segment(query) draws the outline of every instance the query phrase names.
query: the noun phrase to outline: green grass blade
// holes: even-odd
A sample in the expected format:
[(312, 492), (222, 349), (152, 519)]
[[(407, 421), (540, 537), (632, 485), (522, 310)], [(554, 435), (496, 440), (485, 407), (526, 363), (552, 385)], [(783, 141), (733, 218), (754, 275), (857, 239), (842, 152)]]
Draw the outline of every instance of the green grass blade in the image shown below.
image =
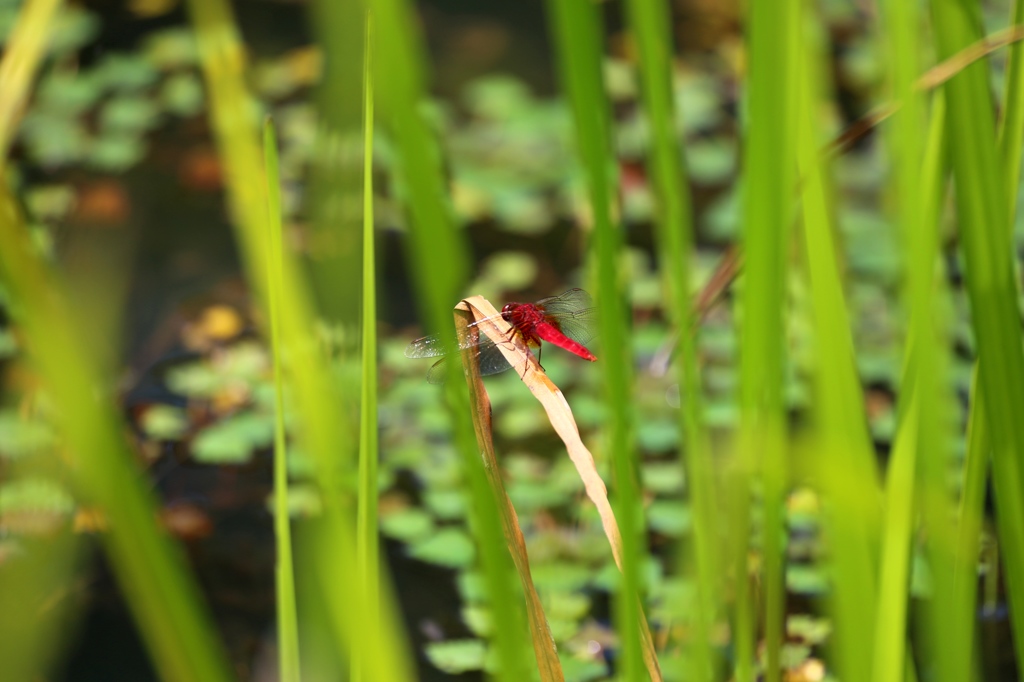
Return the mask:
[[(603, 35), (598, 8), (587, 0), (549, 0), (548, 5), (562, 85), (572, 108), (577, 152), (582, 163), (593, 224), (590, 260), (598, 310), (598, 340), (601, 350), (600, 364), (610, 412), (607, 442), (612, 459), (614, 476), (614, 507), (622, 533), (623, 555), (622, 576), (616, 602), (616, 619), (622, 644), (621, 674), (627, 679), (642, 679), (644, 672), (641, 614), (636, 597), (640, 589), (639, 566), (645, 552), (641, 543), (642, 511), (639, 504), (629, 409), (632, 386), (632, 365), (625, 333), (628, 317), (624, 302), (623, 283), (618, 263), (622, 246), (621, 230), (616, 226), (613, 216), (616, 188), (615, 156), (611, 147), (610, 116), (602, 79)], [(657, 661), (648, 659), (646, 663), (651, 676), (657, 674)]]
[(31, 0), (25, 3), (5, 45), (5, 57), (0, 65), (0, 81), (4, 86), (4, 97), (0, 102), (0, 159), (6, 160), (11, 144), (15, 137), (20, 119), (24, 113), (33, 79), (47, 48), (52, 22), (63, 3), (59, 0)]
[[(939, 308), (935, 275), (939, 256), (938, 223), (946, 169), (944, 100), (938, 96), (933, 107), (927, 141), (920, 134), (907, 114), (922, 113), (920, 105), (913, 102), (895, 117), (890, 133), (897, 167), (896, 199), (898, 222), (905, 227), (904, 239), (908, 273), (904, 296), (911, 314), (902, 385), (907, 397), (901, 401), (899, 433), (888, 475), (879, 603), (888, 606), (879, 610), (876, 637), (875, 679), (888, 680), (903, 679), (907, 661), (903, 634), (906, 630), (906, 587), (909, 583), (909, 552), (912, 545), (915, 496), (929, 531), (928, 554), (937, 585), (951, 578), (952, 535), (956, 530), (948, 523), (952, 513), (942, 473), (948, 465), (949, 450), (943, 446), (954, 437), (949, 431), (951, 402), (946, 357), (938, 351), (944, 346), (938, 335)], [(954, 659), (961, 642), (936, 643), (943, 638), (944, 624), (934, 619), (949, 620), (950, 587), (936, 588), (933, 603), (928, 608), (932, 646), (941, 646)], [(894, 78), (901, 96), (910, 97), (914, 70), (909, 69)], [(916, 19), (903, 16), (902, 37), (892, 41), (917, 44), (905, 34), (915, 32)], [(890, 60), (910, 60), (918, 51), (915, 45), (908, 54), (890, 54)], [(915, 491), (915, 480), (920, 480), (919, 491)], [(905, 9), (897, 7), (894, 15)]]
[[(311, 342), (317, 330), (309, 292), (293, 256), (285, 251), (282, 262), (283, 280), (281, 340), (288, 361), (288, 376), (294, 391), (296, 413), (302, 415), (302, 427), (296, 434), (296, 441), (311, 458), (323, 507), (321, 517), (309, 521), (300, 537), (300, 579), (316, 584), (303, 594), (315, 593), (328, 621), (335, 655), (360, 651), (368, 680), (409, 680), (411, 668), (390, 590), (382, 588), (382, 604), (369, 602), (356, 561), (355, 522), (346, 474), (355, 470), (358, 438), (334, 379), (335, 373), (318, 345)], [(263, 189), (265, 185), (257, 123), (253, 118), (254, 105), (242, 79), (242, 51), (230, 7), (222, 0), (195, 0), (188, 4), (196, 27), (200, 59), (209, 92), (213, 127), (226, 170), (228, 195), (238, 239), (254, 291), (266, 293), (265, 212), (252, 209), (264, 205)], [(365, 628), (366, 615), (374, 610), (382, 622), (378, 629)]]
[[(0, 669), (13, 680), (41, 678), (60, 641), (59, 633), (70, 610), (63, 599), (53, 606), (53, 595), (68, 590), (72, 575), (77, 567), (82, 543), (72, 532), (61, 532), (40, 542), (32, 542), (15, 561), (0, 562), (0, 621)], [(44, 54), (54, 18), (61, 3), (55, 0), (33, 0), (23, 5), (8, 39), (0, 69), (0, 153), (4, 167), (10, 142), (14, 137), (31, 87)], [(59, 466), (56, 457), (39, 455), (37, 461), (7, 466), (2, 479), (8, 482)], [(25, 613), (35, 613), (36, 617), (25, 619)]]
[[(756, 2), (749, 4), (747, 34), (750, 71), (747, 84), (748, 120), (744, 157), (743, 243), (746, 273), (740, 298), (742, 321), (740, 341), (740, 475), (737, 486), (746, 486), (745, 478), (759, 465), (764, 488), (765, 621), (767, 681), (778, 682), (781, 676), (780, 655), (784, 623), (784, 521), (783, 516), (788, 474), (786, 420), (783, 398), (785, 346), (784, 313), (786, 306), (786, 268), (796, 166), (795, 108), (798, 90), (797, 62), (801, 1), (784, 0), (774, 3)], [(737, 653), (736, 675), (740, 680), (753, 678), (753, 648), (751, 624), (746, 622), (746, 548), (736, 553), (739, 583), (736, 639)], [(748, 511), (744, 503), (739, 506), (738, 542), (745, 542)], [(754, 452), (763, 452), (762, 461), (756, 464)]]
[(101, 538), (155, 665), (167, 680), (229, 680), (228, 668), (210, 622), (202, 606), (196, 586), (188, 576), (180, 554), (157, 525), (156, 502), (139, 475), (124, 436), (124, 430), (113, 404), (97, 398), (98, 388), (105, 385), (92, 360), (83, 354), (78, 330), (73, 327), (72, 315), (54, 275), (46, 268), (32, 244), (13, 198), (4, 186), (0, 193), (0, 264), (4, 281), (22, 313), (15, 320), (23, 327), (26, 349), (43, 377), (59, 418), (59, 425), (74, 453), (76, 482), (84, 496), (102, 510), (111, 525)]
[[(156, 523), (156, 503), (139, 475), (124, 436), (124, 427), (112, 403), (102, 399), (112, 382), (102, 375), (99, 359), (88, 355), (58, 277), (42, 261), (4, 177), (0, 185), (0, 274), (13, 302), (12, 315), (21, 328), (28, 357), (40, 372), (74, 460), (69, 471), (81, 495), (103, 512), (111, 527), (100, 536), (155, 664), (167, 680), (229, 679), (228, 667), (194, 583), (190, 580), (180, 555)], [(37, 1), (25, 3), (0, 66), (0, 145), (5, 156), (48, 38), (50, 22), (59, 3)], [(68, 543), (60, 542), (39, 551), (69, 568), (73, 560)], [(25, 671), (36, 664), (41, 653), (39, 643), (24, 639), (21, 663)], [(8, 591), (33, 582), (37, 588), (45, 586), (49, 577), (22, 575), (23, 582), (5, 584)], [(40, 635), (46, 631), (27, 626), (23, 634)], [(54, 580), (60, 580), (59, 566), (52, 566)], [(16, 646), (19, 640), (5, 640), (5, 646)], [(5, 668), (5, 672), (17, 676), (18, 669)]]
[(692, 567), (688, 570), (698, 586), (697, 612), (692, 621), (696, 626), (692, 639), (694, 680), (715, 679), (717, 665), (711, 647), (711, 626), (723, 608), (721, 590), (713, 492), (716, 485), (707, 435), (702, 425), (701, 379), (696, 355), (695, 316), (690, 303), (694, 233), (688, 182), (674, 128), (672, 62), (672, 46), (668, 4), (662, 0), (628, 0), (628, 15), (638, 51), (643, 106), (651, 131), (651, 146), (647, 164), (657, 195), (656, 232), (667, 314), (680, 335), (679, 384), (686, 398), (680, 413), (681, 427), (686, 445), (685, 466), (693, 525)]
[(878, 608), (874, 630), (874, 644), (873, 675), (869, 678), (883, 682), (903, 682), (906, 666), (906, 639), (909, 579), (915, 515), (915, 475), (919, 428), (921, 418), (920, 399), (914, 386), (907, 386), (906, 407), (894, 443), (886, 478), (885, 518), (882, 539), (878, 601), (885, 608)]
[(945, 101), (940, 95), (933, 105), (923, 164), (919, 164), (920, 192), (918, 233), (910, 236), (907, 254), (911, 321), (909, 343), (910, 361), (916, 368), (915, 389), (921, 393), (918, 446), (919, 507), (921, 519), (926, 529), (925, 553), (933, 578), (933, 597), (925, 606), (927, 642), (938, 668), (937, 679), (952, 682), (968, 679), (955, 671), (970, 669), (971, 637), (959, 637), (962, 623), (970, 634), (975, 612), (958, 612), (954, 586), (958, 528), (950, 520), (955, 518), (955, 503), (949, 489), (948, 474), (953, 454), (955, 416), (957, 412), (950, 374), (951, 360), (947, 334), (950, 303), (945, 281), (938, 278), (940, 255), (940, 216), (945, 197), (948, 157), (945, 142)]
[[(380, 603), (379, 575), (380, 571), (378, 529), (378, 453), (377, 366), (375, 242), (373, 199), (373, 95), (372, 64), (373, 44), (372, 19), (367, 15), (363, 81), (364, 117), (363, 180), (362, 343), (362, 378), (357, 526), (357, 545), (358, 557), (369, 604)], [(366, 614), (369, 628), (380, 627), (375, 611)], [(353, 680), (365, 679), (360, 665), (353, 676)], [(358, 651), (352, 662), (359, 666)]]
[(971, 385), (971, 402), (967, 430), (967, 445), (964, 468), (964, 479), (961, 497), (953, 582), (953, 613), (961, 616), (952, 618), (953, 635), (967, 650), (959, 660), (960, 668), (951, 671), (950, 676), (962, 680), (978, 680), (976, 641), (975, 615), (978, 611), (977, 594), (978, 572), (977, 567), (981, 533), (984, 516), (984, 506), (991, 440), (988, 425), (984, 415), (983, 396), (978, 387), (978, 371), (975, 365)]
[(824, 77), (820, 69), (822, 51), (820, 35), (809, 32), (802, 82), (802, 94), (798, 120), (803, 231), (818, 360), (815, 381), (816, 408), (813, 413), (819, 467), (809, 475), (820, 482), (825, 503), (823, 518), (832, 558), (833, 585), (829, 606), (835, 620), (835, 633), (830, 647), (835, 653), (840, 679), (870, 679), (870, 641), (863, 636), (874, 628), (876, 586), (875, 569), (877, 553), (876, 542), (881, 501), (873, 449), (864, 412), (864, 397), (856, 371), (852, 327), (840, 272), (835, 208), (825, 158), (820, 153), (821, 126), (817, 116)]
[(426, 63), (416, 34), (412, 29), (408, 4), (402, 0), (368, 0), (379, 34), (379, 44), (388, 46), (375, 59), (380, 110), (399, 157), (398, 175), (410, 215), (410, 263), (426, 323), (437, 333), (452, 334), (452, 309), (459, 299), (468, 276), (468, 261), (464, 243), (458, 235), (441, 164), (441, 154), (434, 134), (421, 113), (426, 92), (422, 64)]
[[(361, 146), (364, 112), (362, 97), (364, 70), (366, 9), (364, 1), (338, 2), (331, 0), (313, 0), (309, 3), (308, 24), (315, 43), (322, 54), (322, 76), (313, 94), (317, 115), (315, 152), (311, 155), (306, 195), (310, 219), (308, 225), (310, 242), (318, 245), (305, 254), (320, 313), (327, 322), (342, 329), (353, 340), (360, 338), (362, 296), (354, 295), (362, 286), (362, 242), (355, 237), (361, 229), (362, 215), (363, 174), (361, 165), (350, 157)], [(342, 360), (353, 374), (358, 373), (357, 343), (339, 349)], [(357, 396), (352, 396), (350, 411), (355, 415)], [(350, 295), (339, 295), (339, 292), (354, 292)]]
[[(945, 156), (942, 144), (945, 111), (940, 103), (934, 107), (931, 133), (926, 147), (924, 94), (914, 86), (921, 68), (919, 35), (922, 17), (916, 4), (894, 0), (883, 5), (887, 28), (887, 59), (893, 96), (902, 106), (889, 124), (888, 137), (894, 169), (892, 192), (895, 223), (900, 226), (907, 268), (902, 297), (909, 312), (897, 450), (890, 466), (883, 554), (880, 603), (888, 606), (878, 612), (876, 678), (886, 680), (902, 679), (905, 671), (906, 591), (913, 534), (913, 507), (915, 496), (927, 531), (926, 551), (935, 584), (932, 600), (925, 606), (929, 649), (939, 661), (936, 667), (940, 679), (947, 679), (963, 643), (949, 641), (948, 630), (951, 591), (953, 534), (951, 501), (946, 490), (943, 471), (948, 467), (952, 397), (946, 371), (948, 366), (940, 316), (940, 305), (935, 273), (939, 255), (938, 220)], [(915, 492), (914, 470), (919, 484)]]
[[(1020, 184), (1022, 151), (1024, 151), (1024, 42), (1016, 41), (1009, 46), (1009, 56), (1003, 96), (1004, 112), (1000, 123), (999, 134), (1009, 211), (1008, 215), (1011, 219), (1015, 217)], [(1024, 0), (1015, 0), (1011, 26), (1024, 25)]]
[[(1024, 454), (1024, 424), (1017, 413), (1024, 402), (1024, 356), (1021, 351), (1021, 334), (1017, 307), (1018, 293), (1014, 274), (1004, 174), (997, 150), (987, 62), (973, 62), (944, 85), (949, 118), (949, 142), (956, 185), (958, 218), (973, 325), (978, 348), (980, 384), (993, 443), (992, 463), (997, 513), (1016, 649), (1024, 652), (1024, 538), (1019, 520), (1024, 518), (1024, 476), (1021, 471), (1021, 458)], [(979, 7), (965, 1), (933, 0), (932, 7), (939, 58), (947, 58), (982, 37)]]
[(281, 355), (281, 305), (283, 282), (282, 262), (283, 258), (280, 192), (276, 135), (272, 121), (268, 118), (264, 125), (264, 146), (268, 218), (267, 222), (268, 286), (269, 320), (275, 392), (275, 415), (273, 481), (274, 491), (273, 504), (276, 556), (277, 633), (280, 680), (292, 682), (301, 681), (294, 571), (288, 496), (287, 450), (284, 413), (285, 407)]
[[(984, 509), (985, 487), (992, 444), (988, 422), (984, 414), (984, 395), (980, 392), (977, 362), (972, 377), (968, 422), (968, 442), (964, 468), (964, 480), (961, 498), (953, 584), (955, 606), (953, 612), (971, 616), (967, 618), (952, 619), (953, 637), (969, 648), (959, 662), (961, 667), (951, 672), (951, 679), (976, 679), (974, 616), (977, 611), (977, 558)], [(1024, 147), (1024, 44), (1016, 40), (1010, 47), (1003, 97), (1004, 108), (999, 130), (999, 142), (1004, 174), (1009, 223), (1006, 228), (1012, 234), (1019, 193), (1020, 161)], [(1024, 520), (1013, 514), (1000, 514), (1000, 536), (1008, 543), (1024, 537)], [(1024, 0), (1014, 2), (1011, 25), (1016, 26), (1024, 24)]]
[[(376, 56), (375, 80), (382, 123), (386, 126), (396, 152), (395, 182), (401, 187), (409, 216), (409, 260), (421, 310), (428, 327), (454, 340), (453, 309), (459, 299), (468, 271), (465, 246), (457, 231), (442, 170), (437, 143), (421, 112), (425, 96), (422, 49), (412, 26), (409, 6), (401, 0), (373, 0), (369, 2), (377, 29), (378, 44), (388, 46)], [(444, 392), (453, 420), (455, 442), (463, 458), (465, 475), (469, 484), (471, 527), (477, 541), (494, 623), (505, 624), (494, 631), (499, 664), (498, 679), (516, 681), (530, 678), (528, 630), (525, 626), (521, 593), (517, 590), (508, 548), (504, 545), (498, 509), (488, 487), (470, 417), (470, 402), (466, 386), (458, 381), (448, 381)]]

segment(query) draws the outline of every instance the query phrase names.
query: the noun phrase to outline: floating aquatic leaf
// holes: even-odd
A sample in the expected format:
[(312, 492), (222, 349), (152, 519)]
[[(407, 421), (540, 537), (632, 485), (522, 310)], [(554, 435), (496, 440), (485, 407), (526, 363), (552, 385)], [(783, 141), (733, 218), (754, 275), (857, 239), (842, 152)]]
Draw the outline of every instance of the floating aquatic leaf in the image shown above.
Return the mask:
[(587, 594), (579, 592), (554, 591), (543, 595), (545, 611), (551, 618), (578, 620), (582, 618), (589, 612), (592, 600)]
[(493, 632), (493, 621), (492, 614), (489, 608), (478, 605), (470, 605), (462, 608), (462, 618), (469, 629), (474, 635), (482, 637), (489, 637)]
[(692, 133), (717, 126), (723, 117), (722, 98), (720, 91), (720, 84), (712, 75), (693, 72), (679, 72), (676, 77), (674, 93), (675, 97), (674, 108), (679, 128), (681, 132)]
[(117, 96), (108, 101), (103, 107), (100, 113), (100, 123), (106, 130), (130, 133), (138, 133), (154, 127), (159, 121), (160, 111), (153, 101), (146, 97), (134, 95)]
[(791, 637), (797, 638), (808, 644), (815, 645), (823, 643), (832, 631), (832, 626), (829, 620), (808, 615), (791, 615), (786, 620), (787, 634)]
[(589, 659), (584, 660), (576, 657), (570, 654), (564, 654), (560, 651), (560, 660), (562, 667), (565, 682), (589, 682), (603, 677), (608, 674), (608, 667), (606, 663)]
[(727, 428), (736, 426), (739, 421), (739, 407), (735, 402), (727, 400), (708, 400), (704, 406), (704, 416), (707, 426), (713, 428)]
[(486, 645), (482, 640), (458, 640), (428, 643), (425, 647), (425, 651), (428, 658), (433, 665), (444, 672), (451, 674), (460, 674), (468, 671), (479, 670), (484, 667), (486, 652)]
[(496, 415), (495, 426), (496, 431), (510, 438), (524, 438), (544, 431), (547, 424), (543, 410), (535, 403), (527, 403), (504, 410), (501, 414)]
[(25, 200), (33, 217), (40, 220), (60, 220), (67, 216), (76, 201), (76, 192), (71, 186), (60, 184), (36, 186), (27, 191)]
[(687, 145), (686, 152), (688, 169), (695, 182), (705, 185), (719, 185), (727, 182), (735, 173), (738, 154), (734, 140), (721, 137), (697, 139)]
[(199, 462), (219, 464), (244, 463), (248, 460), (255, 449), (269, 446), (273, 439), (273, 423), (269, 417), (248, 412), (242, 412), (222, 420), (204, 429), (197, 435), (192, 444), (192, 455)]
[(36, 106), (56, 112), (62, 112), (66, 115), (82, 113), (94, 105), (101, 94), (101, 90), (95, 78), (85, 74), (56, 72), (43, 79), (38, 90)]
[(223, 375), (216, 372), (207, 363), (195, 362), (171, 368), (167, 373), (166, 382), (171, 391), (191, 398), (209, 398), (222, 388), (227, 379)]
[(11, 459), (16, 459), (37, 453), (50, 447), (56, 442), (56, 436), (52, 428), (47, 424), (38, 420), (30, 420), (20, 417), (16, 412), (9, 410), (2, 410), (0, 414), (0, 457)]
[(388, 536), (407, 543), (423, 538), (434, 532), (435, 528), (433, 517), (424, 510), (413, 507), (408, 507), (393, 511), (381, 513), (380, 523), (382, 532)]
[(466, 502), (465, 493), (461, 490), (443, 490), (429, 490), (425, 492), (423, 497), (425, 505), (438, 519), (447, 520), (461, 519), (466, 514)]
[(144, 55), (135, 53), (108, 53), (96, 68), (93, 76), (105, 87), (115, 90), (122, 90), (126, 91), (139, 90), (153, 84), (159, 76), (159, 73)]
[(191, 66), (196, 63), (198, 55), (197, 47), (193, 32), (185, 28), (175, 28), (157, 32), (149, 36), (144, 42), (144, 52), (147, 58), (155, 67), (166, 71)]
[(200, 80), (194, 73), (186, 72), (173, 75), (162, 86), (159, 97), (164, 109), (179, 116), (186, 117), (197, 115), (202, 112), (205, 102), (205, 94)]
[(475, 549), (474, 544), (465, 530), (456, 528), (443, 528), (431, 536), (409, 545), (409, 554), (413, 557), (422, 561), (452, 568), (464, 568), (472, 564), (475, 557)]
[(637, 436), (640, 445), (646, 452), (660, 453), (667, 452), (679, 446), (680, 440), (680, 427), (676, 421), (666, 418), (652, 420), (639, 420)]
[(535, 586), (543, 593), (552, 592), (569, 592), (582, 589), (588, 585), (592, 577), (592, 571), (585, 566), (567, 562), (553, 562), (532, 567), (532, 574)]
[(648, 524), (651, 529), (671, 537), (679, 537), (688, 532), (692, 524), (691, 514), (687, 505), (680, 501), (657, 500), (652, 502), (647, 511)]
[(129, 169), (140, 161), (146, 153), (146, 143), (138, 135), (130, 133), (116, 133), (105, 135), (94, 140), (90, 147), (88, 159), (89, 163), (101, 170), (113, 172), (119, 172)]
[(98, 16), (76, 5), (70, 5), (58, 12), (54, 24), (50, 32), (50, 39), (49, 48), (52, 53), (62, 55), (79, 49), (95, 38), (100, 28), (100, 20)]
[(815, 566), (800, 564), (790, 564), (786, 570), (786, 584), (789, 591), (799, 594), (812, 595), (818, 595), (826, 593), (828, 589), (828, 580), (823, 570)]
[(5, 359), (14, 356), (18, 350), (18, 345), (15, 337), (11, 330), (4, 328), (0, 328), (0, 359)]
[(189, 421), (184, 409), (174, 406), (157, 404), (146, 409), (142, 416), (141, 427), (146, 434), (152, 438), (166, 440), (172, 440), (180, 438), (186, 433), (189, 427)]
[(579, 622), (574, 619), (567, 619), (559, 618), (547, 613), (547, 620), (552, 635), (552, 639), (559, 643), (568, 640), (578, 633), (580, 626)]
[(75, 507), (74, 501), (65, 489), (55, 482), (44, 478), (32, 477), (8, 481), (0, 485), (0, 531), (5, 531), (28, 534), (44, 533), (52, 530), (72, 513)]
[(531, 106), (533, 98), (525, 84), (520, 80), (505, 76), (491, 76), (473, 81), (464, 88), (462, 94), (463, 102), (472, 114), (479, 117), (499, 120), (511, 118)]
[[(322, 510), (322, 499), (319, 491), (314, 485), (308, 484), (289, 484), (288, 501), (289, 517), (294, 518), (307, 518), (319, 516)], [(271, 495), (267, 501), (268, 511), (273, 512), (273, 500)]]
[(519, 481), (506, 485), (507, 493), (517, 511), (521, 514), (527, 514), (542, 509), (548, 509), (560, 506), (570, 501), (570, 497), (556, 488), (541, 482)]
[(738, 181), (732, 187), (716, 198), (703, 214), (703, 232), (708, 238), (722, 242), (730, 242), (735, 240), (739, 235), (740, 198), (741, 194)]
[(22, 122), (21, 135), (31, 158), (41, 165), (53, 167), (65, 165), (82, 159), (89, 145), (89, 136), (81, 122), (64, 114), (39, 110), (41, 111), (30, 111)]
[(665, 495), (682, 492), (685, 480), (683, 466), (679, 461), (670, 461), (668, 462), (650, 462), (643, 465), (641, 470), (643, 485), (647, 491)]
[(460, 594), (464, 602), (471, 603), (481, 603), (488, 601), (488, 595), (486, 581), (483, 575), (476, 571), (472, 570), (467, 570), (459, 573), (456, 578), (456, 583)]
[(495, 288), (502, 290), (517, 290), (522, 289), (530, 285), (536, 277), (538, 269), (537, 259), (532, 255), (524, 252), (514, 251), (504, 251), (489, 257), (484, 263), (482, 269), (484, 276)]

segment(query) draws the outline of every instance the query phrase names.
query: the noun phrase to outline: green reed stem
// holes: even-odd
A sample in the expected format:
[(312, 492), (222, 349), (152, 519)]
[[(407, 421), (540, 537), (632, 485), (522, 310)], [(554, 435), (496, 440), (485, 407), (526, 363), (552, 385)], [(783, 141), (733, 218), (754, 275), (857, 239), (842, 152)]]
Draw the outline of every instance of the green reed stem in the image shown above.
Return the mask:
[(264, 122), (264, 151), (268, 215), (267, 256), (269, 320), (275, 392), (275, 417), (273, 473), (274, 487), (273, 510), (277, 554), (276, 563), (277, 631), (280, 679), (285, 681), (294, 682), (301, 680), (299, 652), (298, 624), (288, 495), (287, 450), (284, 414), (285, 409), (284, 390), (281, 356), (281, 306), (283, 283), (282, 262), (283, 258), (279, 170), (276, 135), (270, 118)]

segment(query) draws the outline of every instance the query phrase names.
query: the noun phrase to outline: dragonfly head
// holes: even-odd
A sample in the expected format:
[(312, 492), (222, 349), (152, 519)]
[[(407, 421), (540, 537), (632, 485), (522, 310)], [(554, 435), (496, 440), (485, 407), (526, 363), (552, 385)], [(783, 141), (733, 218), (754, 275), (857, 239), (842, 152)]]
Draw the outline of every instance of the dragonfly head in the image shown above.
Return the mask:
[(512, 315), (514, 310), (520, 304), (514, 303), (507, 303), (501, 310), (501, 315), (506, 322), (513, 323)]

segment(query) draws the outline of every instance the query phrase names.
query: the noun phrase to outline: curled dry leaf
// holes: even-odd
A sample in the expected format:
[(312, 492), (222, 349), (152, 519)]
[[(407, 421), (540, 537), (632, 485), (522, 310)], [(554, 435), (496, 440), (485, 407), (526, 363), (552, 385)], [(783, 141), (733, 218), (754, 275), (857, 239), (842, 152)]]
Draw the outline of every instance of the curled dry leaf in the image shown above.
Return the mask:
[[(543, 406), (553, 428), (565, 444), (568, 454), (584, 484), (586, 494), (597, 508), (617, 566), (622, 569), (622, 542), (620, 530), (609, 500), (606, 486), (597, 471), (593, 455), (583, 443), (570, 407), (561, 391), (548, 377), (533, 354), (516, 344), (509, 342), (511, 327), (488, 301), (479, 295), (461, 301), (455, 310), (470, 314), (468, 322), (478, 321), (477, 329), (492, 339), (513, 367), (526, 366), (520, 375), (523, 382)], [(639, 609), (644, 660), (652, 680), (658, 682), (662, 679), (649, 627), (642, 609)], [(490, 413), (485, 391), (476, 372), (476, 386), (471, 378), (471, 391), (482, 394), (487, 410), (477, 409), (485, 418), (480, 420), (486, 429), (485, 457), (489, 449), (493, 457), (493, 448), (490, 444)], [(488, 468), (498, 469), (494, 462), (488, 462)], [(482, 432), (478, 427), (477, 434), (479, 440)], [(516, 532), (522, 537), (516, 522)], [(472, 368), (466, 370), (472, 375)], [(527, 356), (525, 365), (523, 355)]]

